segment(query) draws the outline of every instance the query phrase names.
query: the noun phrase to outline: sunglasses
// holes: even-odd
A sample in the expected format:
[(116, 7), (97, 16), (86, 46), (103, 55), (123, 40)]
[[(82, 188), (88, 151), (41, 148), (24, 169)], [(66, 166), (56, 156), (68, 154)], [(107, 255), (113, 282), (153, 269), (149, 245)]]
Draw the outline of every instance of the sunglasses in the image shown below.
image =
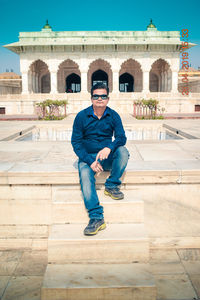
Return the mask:
[(102, 95), (94, 94), (92, 97), (93, 100), (98, 100), (99, 98), (100, 96), (102, 100), (107, 100), (108, 99), (108, 95), (104, 94)]

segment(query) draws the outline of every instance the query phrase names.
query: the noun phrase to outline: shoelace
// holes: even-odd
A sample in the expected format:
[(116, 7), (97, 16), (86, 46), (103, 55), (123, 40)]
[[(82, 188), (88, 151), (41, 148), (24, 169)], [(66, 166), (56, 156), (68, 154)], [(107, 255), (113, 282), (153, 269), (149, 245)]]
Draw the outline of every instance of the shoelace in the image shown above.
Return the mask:
[(119, 192), (119, 188), (117, 187), (112, 189), (114, 192)]
[(89, 224), (93, 224), (96, 220), (97, 219), (90, 219)]

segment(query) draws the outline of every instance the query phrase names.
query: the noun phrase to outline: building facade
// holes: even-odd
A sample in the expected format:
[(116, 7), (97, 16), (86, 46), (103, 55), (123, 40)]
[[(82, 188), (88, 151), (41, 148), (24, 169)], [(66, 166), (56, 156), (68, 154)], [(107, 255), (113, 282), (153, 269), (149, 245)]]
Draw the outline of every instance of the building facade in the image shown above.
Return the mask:
[[(47, 95), (51, 94), (52, 99), (67, 98), (71, 104), (70, 112), (76, 112), (79, 108), (74, 101), (79, 100), (85, 101), (89, 99), (90, 88), (93, 84), (100, 81), (105, 83), (110, 88), (110, 94), (112, 101), (129, 100), (151, 97), (161, 97), (165, 96), (174, 98), (181, 97), (178, 87), (178, 74), (180, 67), (180, 53), (182, 45), (179, 31), (158, 31), (156, 27), (151, 20), (145, 31), (53, 31), (47, 20), (47, 22), (40, 32), (20, 32), (18, 42), (3, 46), (20, 55), (20, 66), (22, 78), (22, 99), (32, 99), (34, 102), (37, 94), (37, 99), (43, 99), (43, 94)], [(195, 45), (189, 42), (189, 48)], [(127, 104), (125, 110), (129, 111)]]

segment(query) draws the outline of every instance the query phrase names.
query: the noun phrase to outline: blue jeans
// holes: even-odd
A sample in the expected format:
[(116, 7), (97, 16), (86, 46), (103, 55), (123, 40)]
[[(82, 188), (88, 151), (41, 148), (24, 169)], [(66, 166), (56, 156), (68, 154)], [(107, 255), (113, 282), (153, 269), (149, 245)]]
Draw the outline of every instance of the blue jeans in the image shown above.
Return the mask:
[[(85, 206), (88, 212), (90, 218), (103, 219), (103, 206), (99, 202), (98, 196), (96, 191), (95, 184), (96, 180), (94, 176), (97, 173), (93, 171), (88, 164), (84, 162), (79, 159), (78, 164), (79, 175), (82, 193), (84, 201)], [(121, 184), (120, 179), (127, 165), (130, 154), (125, 146), (119, 146), (115, 151), (110, 153), (107, 159), (101, 161), (98, 158), (98, 160), (102, 166), (104, 171), (111, 171), (110, 176), (106, 179), (105, 186), (109, 188), (114, 188)], [(97, 153), (93, 153), (94, 161), (95, 161)]]

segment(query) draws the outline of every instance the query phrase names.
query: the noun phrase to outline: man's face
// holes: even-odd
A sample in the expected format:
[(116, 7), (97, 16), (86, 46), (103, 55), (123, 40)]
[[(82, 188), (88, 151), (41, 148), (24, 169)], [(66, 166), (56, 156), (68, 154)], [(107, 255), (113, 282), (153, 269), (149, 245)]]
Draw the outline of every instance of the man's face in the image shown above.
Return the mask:
[[(94, 108), (104, 108), (106, 107), (109, 100), (109, 98), (108, 96), (106, 100), (104, 100), (100, 97), (96, 100), (95, 100), (92, 98), (91, 100)], [(104, 96), (106, 95), (107, 97), (107, 90), (105, 89), (97, 89), (93, 91), (93, 96), (98, 95), (104, 95)]]

